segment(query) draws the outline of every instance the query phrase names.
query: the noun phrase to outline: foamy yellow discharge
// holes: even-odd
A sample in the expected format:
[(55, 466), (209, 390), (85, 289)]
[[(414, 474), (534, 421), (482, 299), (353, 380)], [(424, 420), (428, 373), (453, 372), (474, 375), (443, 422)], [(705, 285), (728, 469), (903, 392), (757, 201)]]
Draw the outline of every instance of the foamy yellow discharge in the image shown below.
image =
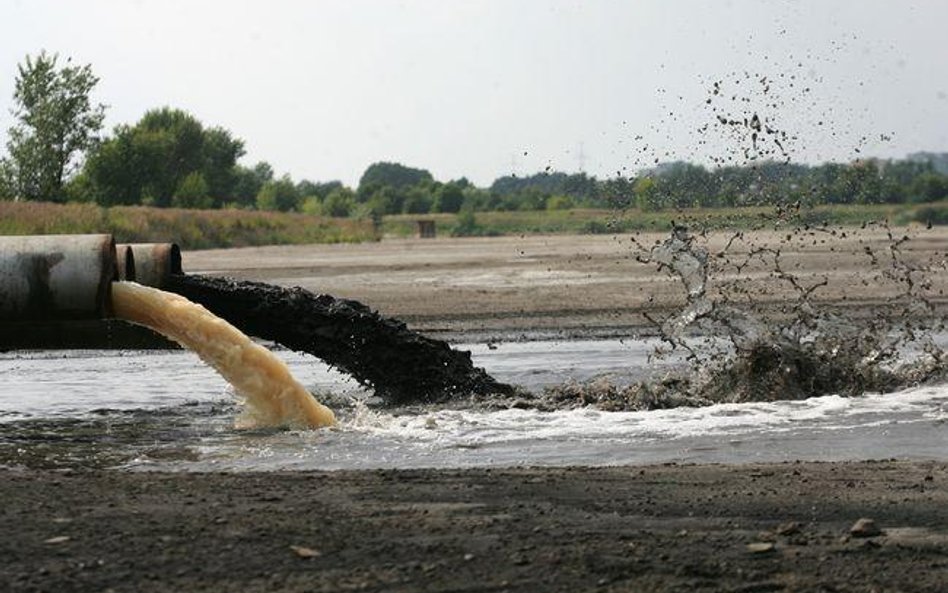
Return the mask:
[(317, 427), (333, 425), (336, 418), (331, 410), (317, 401), (291, 374), (287, 365), (265, 348), (253, 342), (238, 329), (201, 306), (175, 294), (129, 282), (113, 282), (111, 291), (113, 311), (117, 317), (151, 328), (197, 353), (200, 358), (219, 372), (246, 401), (247, 408), (239, 424), (243, 426), (272, 426)]

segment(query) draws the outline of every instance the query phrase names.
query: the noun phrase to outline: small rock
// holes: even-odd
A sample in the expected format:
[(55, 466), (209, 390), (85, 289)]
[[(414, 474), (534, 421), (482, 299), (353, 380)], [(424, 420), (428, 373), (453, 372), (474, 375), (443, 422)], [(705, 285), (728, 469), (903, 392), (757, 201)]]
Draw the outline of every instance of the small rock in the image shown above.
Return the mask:
[(779, 524), (775, 529), (774, 534), (782, 536), (788, 536), (797, 534), (800, 532), (801, 526), (799, 522), (795, 521), (790, 521)]
[(58, 544), (68, 542), (71, 538), (68, 536), (56, 536), (45, 540), (44, 541), (45, 544)]
[(774, 543), (770, 542), (753, 542), (746, 545), (747, 551), (753, 554), (766, 554), (771, 553), (775, 551), (775, 547)]
[(873, 537), (882, 535), (882, 532), (873, 519), (869, 518), (861, 518), (850, 528), (849, 533), (854, 537)]
[(323, 554), (317, 550), (308, 547), (292, 545), (289, 548), (301, 558), (312, 558), (319, 557)]

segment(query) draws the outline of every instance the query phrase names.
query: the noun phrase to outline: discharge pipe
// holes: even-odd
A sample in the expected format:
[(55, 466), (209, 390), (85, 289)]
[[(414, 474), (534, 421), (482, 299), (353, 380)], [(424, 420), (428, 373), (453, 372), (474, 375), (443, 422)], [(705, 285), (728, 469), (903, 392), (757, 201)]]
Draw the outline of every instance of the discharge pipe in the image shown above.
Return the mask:
[(179, 275), (183, 273), (180, 249), (176, 243), (140, 243), (138, 244), (120, 244), (116, 245), (119, 262), (124, 258), (133, 258), (133, 277), (122, 276), (122, 266), (119, 267), (120, 280), (133, 280), (143, 285), (164, 289), (168, 286), (168, 282), (171, 275)]
[[(110, 283), (120, 277), (115, 242), (110, 234), (92, 235), (64, 235), (8, 236), (0, 237), (0, 321), (36, 321), (92, 319), (108, 317), (110, 313)], [(127, 276), (135, 277), (135, 255), (126, 255), (123, 261), (122, 272)]]

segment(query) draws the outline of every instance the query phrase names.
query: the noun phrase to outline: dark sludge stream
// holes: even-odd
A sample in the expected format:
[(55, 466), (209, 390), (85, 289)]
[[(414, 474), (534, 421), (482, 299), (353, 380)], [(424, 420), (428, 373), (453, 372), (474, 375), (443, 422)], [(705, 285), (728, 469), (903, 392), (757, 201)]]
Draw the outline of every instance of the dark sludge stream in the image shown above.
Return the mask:
[(324, 294), (318, 295), (301, 288), (285, 288), (258, 282), (233, 280), (229, 278), (192, 275), (174, 275), (167, 289), (200, 304), (248, 334), (278, 343), (292, 350), (310, 354), (350, 375), (388, 403), (401, 404), (442, 401), (461, 395), (511, 394), (515, 389), (495, 380), (481, 368), (474, 366), (469, 352), (452, 349), (447, 343), (424, 336), (409, 329), (403, 322), (385, 317), (361, 303)]

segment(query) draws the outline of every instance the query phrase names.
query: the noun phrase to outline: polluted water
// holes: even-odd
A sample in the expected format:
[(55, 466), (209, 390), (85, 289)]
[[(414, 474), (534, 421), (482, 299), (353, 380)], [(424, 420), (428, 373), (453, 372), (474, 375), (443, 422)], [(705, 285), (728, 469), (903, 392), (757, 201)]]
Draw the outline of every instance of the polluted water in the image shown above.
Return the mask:
[[(776, 273), (757, 245), (717, 233), (704, 236), (679, 228), (667, 236), (633, 248), (640, 260), (678, 283), (682, 307), (658, 316), (636, 338), (460, 344), (454, 350), (469, 351), (471, 362), (502, 384), (517, 385), (515, 393), (459, 394), (435, 403), (425, 399), (395, 405), (358, 380), (309, 355), (276, 348), (272, 351), (310, 391), (338, 413), (334, 430), (235, 428), (233, 419), (242, 413), (230, 389), (189, 351), (15, 352), (0, 355), (6, 386), (0, 399), (0, 463), (28, 467), (107, 467), (193, 471), (602, 464), (669, 462), (729, 462), (885, 458), (944, 459), (947, 444), (948, 390), (945, 386), (943, 350), (948, 341), (937, 305), (927, 294), (939, 290), (937, 269), (910, 256), (911, 241), (899, 244), (904, 256), (879, 260), (880, 270), (913, 269), (911, 289), (893, 272), (885, 301), (871, 307), (871, 324), (849, 312), (824, 307), (818, 300), (820, 277), (775, 278), (772, 285), (800, 294), (791, 298), (784, 292), (768, 307), (741, 306), (729, 285), (734, 266)], [(873, 230), (887, 254), (887, 231)], [(932, 287), (920, 279), (934, 275)], [(52, 386), (60, 396), (47, 397)]]

